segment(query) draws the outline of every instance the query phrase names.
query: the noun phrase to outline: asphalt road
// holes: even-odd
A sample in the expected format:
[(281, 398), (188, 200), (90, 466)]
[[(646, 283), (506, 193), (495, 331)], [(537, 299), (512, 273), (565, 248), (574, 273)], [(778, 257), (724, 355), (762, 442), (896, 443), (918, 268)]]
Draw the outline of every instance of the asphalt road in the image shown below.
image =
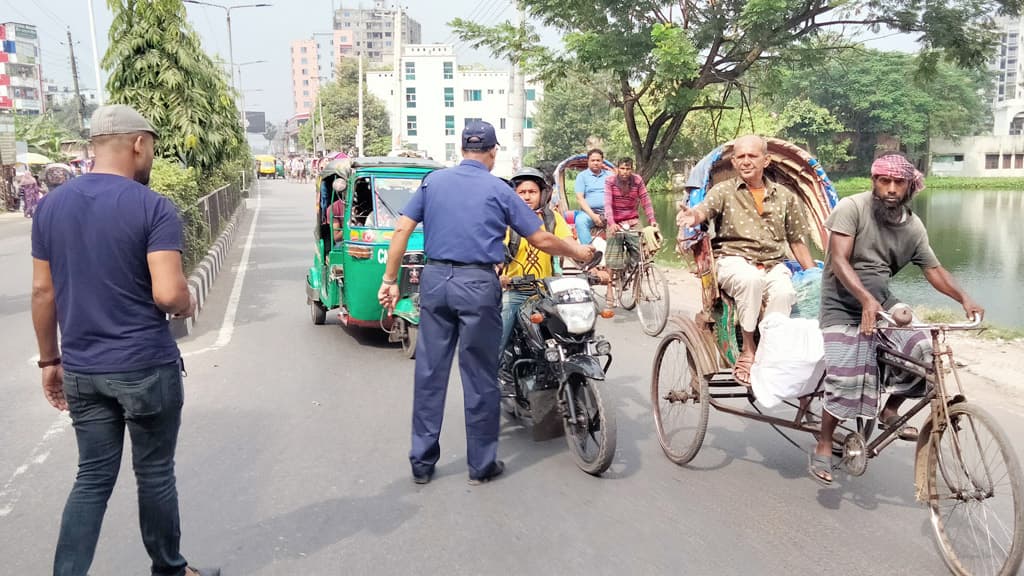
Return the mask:
[[(186, 404), (177, 460), (184, 552), (194, 565), (222, 565), (225, 575), (454, 574), (939, 574), (947, 572), (934, 544), (926, 509), (914, 500), (911, 447), (897, 444), (869, 464), (867, 475), (854, 479), (840, 472), (833, 487), (823, 488), (806, 476), (806, 456), (764, 425), (713, 412), (703, 450), (688, 468), (679, 468), (662, 456), (654, 431), (647, 391), (656, 340), (643, 334), (631, 313), (600, 321), (616, 355), (604, 392), (618, 417), (618, 449), (613, 467), (602, 479), (578, 471), (562, 439), (535, 444), (526, 432), (506, 420), (500, 450), (508, 471), (500, 480), (480, 487), (467, 486), (461, 389), (454, 374), (442, 438), (443, 456), (433, 483), (420, 487), (410, 481), (408, 460), (413, 364), (379, 334), (345, 330), (330, 316), (328, 326), (312, 326), (303, 294), (303, 275), (312, 258), (311, 185), (264, 183), (248, 202), (235, 245), (194, 335), (180, 344), (187, 357)], [(0, 574), (48, 574), (62, 507), (74, 477), (77, 452), (68, 420), (50, 408), (40, 393), (29, 310), (29, 223), (16, 217), (0, 216), (0, 435)], [(131, 465), (126, 457), (119, 485), (111, 499), (92, 575), (146, 574), (148, 563), (139, 535)], [(1021, 406), (1004, 402), (983, 383), (970, 383), (971, 397), (991, 410), (1014, 438), (1022, 438)], [(807, 449), (810, 437), (795, 437)]]

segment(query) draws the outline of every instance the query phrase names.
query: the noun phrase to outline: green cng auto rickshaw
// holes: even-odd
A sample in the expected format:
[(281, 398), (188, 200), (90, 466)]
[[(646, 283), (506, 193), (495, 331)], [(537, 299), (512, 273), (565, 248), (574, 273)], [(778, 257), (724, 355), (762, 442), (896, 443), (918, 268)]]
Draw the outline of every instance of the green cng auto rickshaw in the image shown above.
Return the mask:
[(419, 274), (424, 263), (422, 230), (418, 227), (410, 238), (399, 278), (401, 299), (391, 317), (379, 304), (377, 296), (387, 259), (387, 250), (394, 232), (395, 223), (405, 205), (418, 188), (423, 177), (443, 166), (433, 161), (409, 158), (374, 157), (332, 160), (323, 168), (317, 182), (316, 246), (313, 263), (307, 272), (306, 289), (313, 324), (324, 324), (328, 310), (336, 310), (340, 322), (345, 326), (379, 328), (388, 332), (390, 341), (401, 342), (407, 357), (414, 357), (419, 318), (418, 293)]

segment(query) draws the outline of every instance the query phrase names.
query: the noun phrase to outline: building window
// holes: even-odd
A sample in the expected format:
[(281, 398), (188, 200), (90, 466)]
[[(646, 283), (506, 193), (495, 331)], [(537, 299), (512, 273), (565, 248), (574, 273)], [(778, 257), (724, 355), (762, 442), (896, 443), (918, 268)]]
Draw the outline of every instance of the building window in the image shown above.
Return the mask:
[(308, 64), (308, 59), (304, 57), (302, 58), (301, 59), (301, 64)]
[(306, 80), (303, 80), (303, 86), (308, 86), (310, 85), (310, 81), (308, 79), (304, 79)]
[(505, 94), (505, 90), (503, 89), (499, 89), (499, 95), (503, 95)]
[(1013, 154), (1003, 154), (1003, 169), (1010, 168), (1013, 164)]
[(407, 108), (416, 108), (416, 89), (413, 87), (407, 87), (406, 90), (405, 99)]
[(452, 115), (445, 115), (445, 136), (451, 136), (455, 135), (455, 117)]
[(985, 157), (985, 169), (998, 169), (999, 163), (1000, 154), (987, 154)]
[(506, 129), (506, 118), (501, 118), (499, 122), (499, 129), (503, 129), (502, 130)]
[(451, 160), (455, 159), (455, 143), (445, 143), (445, 160)]
[(962, 154), (956, 154), (953, 156), (954, 162), (963, 162), (964, 160), (964, 155)]
[(303, 68), (301, 69), (301, 73), (303, 76), (307, 76), (308, 74), (308, 70), (307, 68)]
[(417, 136), (417, 120), (416, 116), (407, 116), (407, 124), (406, 122), (407, 134), (409, 136)]
[(446, 87), (444, 90), (444, 108), (455, 108), (454, 95), (454, 88)]
[(415, 80), (415, 62), (405, 62), (405, 80)]
[(446, 80), (452, 80), (454, 77), (454, 66), (453, 62), (443, 62), (443, 78)]
[(310, 96), (310, 94), (309, 90), (304, 90), (303, 92), (303, 96)]
[(536, 90), (534, 89), (526, 89), (526, 100), (529, 101), (535, 101), (536, 99)]
[(304, 106), (307, 110), (308, 109), (312, 107), (312, 102), (307, 100), (308, 101), (304, 101)]
[(531, 117), (526, 117), (524, 121), (524, 128), (526, 129), (530, 129), (534, 128), (534, 119)]
[(1016, 154), (1015, 156), (1014, 169), (1024, 169), (1024, 154)]
[(306, 46), (302, 46), (300, 52), (304, 54), (307, 53), (307, 48)]
[(488, 95), (492, 95), (494, 94), (494, 90), (492, 89), (488, 89), (487, 92)]
[(482, 101), (482, 90), (464, 90), (464, 101)]
[(474, 122), (481, 122), (483, 118), (468, 118), (468, 117), (464, 119), (464, 126), (467, 126)]

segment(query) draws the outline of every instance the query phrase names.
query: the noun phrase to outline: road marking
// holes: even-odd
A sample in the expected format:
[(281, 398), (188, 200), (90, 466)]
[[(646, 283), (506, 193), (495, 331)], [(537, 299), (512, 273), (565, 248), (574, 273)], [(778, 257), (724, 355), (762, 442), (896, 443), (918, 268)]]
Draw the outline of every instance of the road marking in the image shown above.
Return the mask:
[(31, 467), (43, 464), (48, 458), (52, 449), (52, 442), (64, 433), (71, 423), (70, 416), (63, 411), (47, 430), (40, 442), (36, 445), (26, 461), (15, 469), (11, 476), (0, 491), (0, 518), (8, 516), (13, 510), (21, 496), (21, 489), (15, 486), (15, 482), (29, 471)]
[(261, 185), (257, 181), (256, 192), (256, 204), (246, 242), (235, 278), (225, 314), (215, 342), (211, 346), (182, 354), (183, 357), (190, 357), (220, 349), (230, 343), (235, 327), (235, 322), (243, 288), (249, 264), (248, 264), (262, 202)]

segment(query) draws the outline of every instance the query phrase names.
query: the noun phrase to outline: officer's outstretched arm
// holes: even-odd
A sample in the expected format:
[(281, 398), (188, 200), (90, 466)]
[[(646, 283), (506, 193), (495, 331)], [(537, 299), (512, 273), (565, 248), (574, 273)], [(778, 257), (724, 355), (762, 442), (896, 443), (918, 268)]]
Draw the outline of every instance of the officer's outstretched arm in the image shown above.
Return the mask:
[(593, 257), (594, 249), (592, 246), (582, 246), (565, 241), (546, 231), (541, 229), (526, 237), (526, 240), (533, 246), (548, 254), (555, 256), (565, 256), (584, 261), (588, 261)]

